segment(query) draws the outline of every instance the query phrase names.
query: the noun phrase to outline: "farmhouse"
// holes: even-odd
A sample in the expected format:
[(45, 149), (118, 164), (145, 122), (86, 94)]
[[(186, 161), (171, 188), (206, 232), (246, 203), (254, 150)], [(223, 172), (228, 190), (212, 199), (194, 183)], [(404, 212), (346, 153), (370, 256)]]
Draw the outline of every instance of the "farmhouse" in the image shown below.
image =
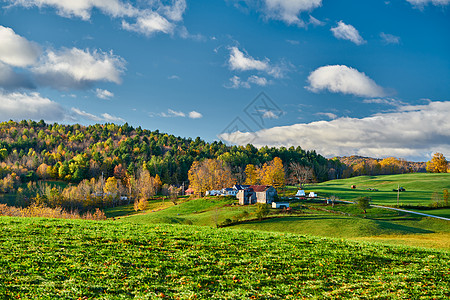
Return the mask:
[(193, 195), (194, 194), (194, 190), (192, 188), (188, 188), (185, 192), (185, 195)]
[(277, 195), (277, 191), (273, 186), (261, 185), (251, 185), (251, 186), (238, 192), (237, 196), (240, 205), (245, 205), (258, 203), (262, 203), (271, 204), (274, 200)]

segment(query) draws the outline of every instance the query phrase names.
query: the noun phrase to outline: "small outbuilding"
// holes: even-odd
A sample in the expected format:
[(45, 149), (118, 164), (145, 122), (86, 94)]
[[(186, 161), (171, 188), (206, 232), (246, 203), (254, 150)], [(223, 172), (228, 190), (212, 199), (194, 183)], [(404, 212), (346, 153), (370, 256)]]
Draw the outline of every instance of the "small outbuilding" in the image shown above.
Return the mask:
[(300, 197), (305, 197), (306, 195), (304, 190), (298, 190), (295, 196)]
[(272, 208), (277, 209), (282, 209), (289, 208), (289, 202), (272, 202)]
[(308, 197), (313, 198), (317, 197), (317, 194), (313, 192), (310, 192), (308, 196)]

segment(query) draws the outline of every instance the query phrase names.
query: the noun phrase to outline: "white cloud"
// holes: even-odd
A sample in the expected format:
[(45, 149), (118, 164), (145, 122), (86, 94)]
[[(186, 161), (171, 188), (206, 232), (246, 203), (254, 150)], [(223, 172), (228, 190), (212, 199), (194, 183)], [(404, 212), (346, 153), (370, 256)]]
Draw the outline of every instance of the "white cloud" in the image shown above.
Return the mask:
[(349, 40), (357, 45), (360, 45), (366, 43), (366, 42), (360, 35), (358, 31), (356, 28), (341, 21), (339, 21), (337, 26), (333, 28), (331, 28), (331, 30), (334, 36), (339, 39)]
[(121, 75), (125, 68), (125, 61), (120, 57), (115, 55), (111, 52), (108, 53), (96, 50), (92, 51), (74, 48), (70, 49), (63, 49), (59, 51), (55, 51), (49, 50), (41, 60), (38, 65), (31, 70), (37, 75), (39, 82), (58, 88), (83, 88), (90, 85), (94, 82), (99, 81), (105, 81), (117, 83), (121, 82)]
[(168, 34), (173, 32), (175, 26), (171, 23), (165, 18), (157, 13), (152, 11), (149, 11), (144, 15), (137, 17), (136, 22), (137, 23), (131, 24), (123, 20), (122, 22), (122, 26), (125, 30), (132, 31), (148, 36), (150, 36), (156, 33), (161, 32)]
[(71, 111), (75, 120), (78, 120), (81, 116), (81, 119), (84, 119), (99, 123), (103, 122), (118, 123), (123, 123), (126, 121), (122, 118), (111, 115), (107, 113), (104, 113), (99, 116), (86, 112), (72, 106)]
[(405, 0), (410, 3), (414, 6), (419, 8), (423, 8), (425, 6), (429, 4), (432, 4), (436, 6), (444, 6), (450, 4), (450, 0)]
[(241, 51), (236, 47), (231, 47), (230, 50), (229, 65), (231, 70), (245, 71), (252, 70), (264, 71), (269, 69), (269, 61), (267, 58), (263, 61), (255, 59), (247, 54)]
[(190, 112), (189, 113), (189, 118), (194, 119), (198, 119), (203, 117), (204, 116), (200, 113), (196, 111), (192, 111)]
[[(234, 71), (254, 71), (263, 72), (275, 78), (283, 78), (286, 72), (288, 72), (291, 67), (285, 63), (282, 63), (275, 65), (270, 64), (270, 61), (267, 57), (263, 60), (259, 60), (254, 58), (248, 54), (245, 50), (241, 51), (236, 47), (229, 47), (230, 55), (228, 60), (229, 68)], [(257, 78), (263, 78), (256, 76), (251, 76), (256, 78), (250, 79), (250, 83), (255, 83), (261, 85), (262, 81), (256, 82)]]
[(75, 115), (80, 117), (84, 119), (87, 119), (91, 121), (97, 122), (101, 122), (102, 119), (99, 117), (95, 115), (81, 110), (77, 108), (72, 107), (71, 110)]
[(16, 92), (12, 93), (6, 93), (0, 90), (0, 120), (7, 120), (11, 119), (18, 120), (28, 119), (37, 120), (43, 119), (47, 121), (61, 121), (65, 119), (65, 111), (61, 105), (47, 98), (43, 97), (38, 93), (20, 93)]
[(269, 84), (270, 83), (266, 78), (254, 75), (250, 76), (247, 81), (249, 82), (247, 83), (252, 83), (261, 86), (265, 86)]
[(405, 106), (394, 112), (379, 114), (364, 118), (340, 118), (330, 121), (323, 121), (272, 128), (259, 131), (255, 133), (238, 132), (223, 134), (219, 138), (239, 144), (239, 141), (248, 141), (249, 136), (255, 139), (253, 143), (257, 146), (300, 146), (305, 149), (314, 150), (328, 157), (350, 155), (358, 155), (376, 157), (384, 157), (393, 156), (414, 159), (427, 159), (429, 153), (438, 151), (450, 156), (450, 122), (448, 122), (448, 113), (450, 109), (450, 101), (444, 102), (432, 102), (425, 105)]
[(329, 90), (330, 92), (337, 93), (351, 94), (362, 97), (381, 97), (385, 96), (384, 89), (376, 84), (375, 82), (363, 73), (353, 68), (342, 65), (332, 65), (328, 66), (324, 66), (317, 69), (310, 74), (308, 78), (309, 86), (305, 87), (312, 92), (318, 92), (324, 90)]
[(249, 83), (245, 81), (242, 81), (240, 77), (235, 75), (229, 79), (229, 82), (225, 84), (224, 85), (225, 88), (236, 89), (241, 88), (245, 88), (249, 89), (251, 87)]
[(104, 113), (101, 115), (103, 119), (107, 122), (119, 123), (123, 123), (126, 121), (122, 118), (111, 115), (107, 113)]
[(35, 6), (40, 8), (47, 7), (54, 7), (61, 16), (69, 18), (76, 17), (86, 20), (90, 19), (92, 10), (95, 8), (112, 17), (132, 16), (136, 14), (137, 10), (127, 3), (123, 3), (117, 0), (75, 0), (77, 1), (69, 0), (8, 0), (14, 5), (18, 5), (26, 7), (31, 7)]
[(268, 119), (278, 119), (278, 116), (272, 111), (265, 111), (262, 116), (263, 118)]
[(110, 91), (97, 88), (95, 92), (96, 92), (96, 96), (101, 99), (107, 100), (113, 97), (114, 97), (114, 93), (110, 92)]
[(163, 112), (159, 114), (159, 116), (168, 118), (173, 117), (185, 117), (186, 115), (186, 114), (180, 111), (176, 111), (172, 109), (168, 109), (168, 111), (167, 113)]
[(181, 78), (177, 75), (172, 75), (168, 77), (168, 79), (173, 80), (178, 80)]
[(316, 113), (315, 115), (322, 116), (324, 116), (330, 119), (332, 119), (332, 120), (337, 118), (337, 115), (333, 113), (319, 112), (320, 113)]
[(160, 7), (159, 11), (163, 13), (167, 18), (173, 21), (182, 21), (183, 17), (183, 15), (187, 7), (186, 2), (185, 0), (175, 0), (174, 2), (173, 0), (173, 5), (171, 6), (164, 5)]
[(12, 66), (20, 67), (24, 67), (32, 65), (36, 62), (38, 58), (41, 53), (40, 47), (36, 44), (16, 34), (13, 29), (4, 26), (0, 26), (0, 61)]
[(323, 22), (315, 18), (311, 15), (309, 17), (309, 24), (311, 24), (315, 26), (321, 26), (325, 25), (325, 22)]
[(299, 15), (303, 12), (312, 10), (322, 5), (322, 0), (264, 0), (265, 4), (263, 10), (266, 16), (269, 18), (282, 21), (289, 25), (305, 26), (304, 21), (300, 19)]
[(18, 5), (26, 7), (31, 7), (35, 6), (40, 8), (47, 7), (51, 7), (56, 9), (58, 14), (64, 17), (70, 18), (75, 17), (86, 21), (90, 20), (92, 12), (95, 9), (111, 17), (121, 19), (123, 29), (140, 33), (149, 36), (159, 32), (166, 33), (172, 33), (177, 22), (181, 22), (186, 8), (186, 4), (185, 0), (176, 0), (172, 1), (172, 5), (165, 5), (163, 1), (155, 0), (143, 2), (141, 0), (138, 8), (129, 3), (116, 0), (19, 0), (6, 0), (14, 5)]
[(271, 83), (270, 81), (263, 77), (261, 77), (254, 75), (250, 76), (246, 81), (242, 81), (240, 77), (235, 75), (229, 79), (229, 82), (223, 85), (226, 88), (236, 89), (241, 88), (247, 88), (247, 89), (251, 88), (252, 83), (254, 85), (265, 86)]
[(400, 42), (400, 37), (391, 34), (387, 34), (381, 31), (380, 36), (385, 44), (399, 44)]

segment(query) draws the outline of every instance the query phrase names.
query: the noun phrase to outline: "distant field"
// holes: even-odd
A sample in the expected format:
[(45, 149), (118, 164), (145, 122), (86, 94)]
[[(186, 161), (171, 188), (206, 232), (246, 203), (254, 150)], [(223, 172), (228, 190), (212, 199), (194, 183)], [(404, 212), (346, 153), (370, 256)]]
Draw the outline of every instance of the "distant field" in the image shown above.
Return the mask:
[[(393, 244), (405, 244), (424, 247), (450, 250), (450, 222), (441, 220), (424, 218), (378, 208), (372, 208), (368, 210), (366, 215), (354, 205), (342, 204), (333, 207), (318, 203), (313, 204), (306, 201), (302, 203), (295, 203), (291, 206), (297, 209), (294, 215), (284, 215), (278, 210), (270, 210), (274, 218), (261, 221), (256, 220), (235, 224), (230, 228), (237, 228), (276, 232), (286, 232), (319, 236), (352, 239), (376, 239), (383, 237), (380, 241)], [(237, 221), (242, 214), (247, 213), (245, 219), (255, 219), (255, 206), (246, 206), (232, 205), (236, 200), (219, 197), (210, 197), (185, 201), (176, 205), (164, 203), (160, 200), (154, 200), (150, 201), (151, 209), (137, 214), (133, 211), (132, 215), (119, 217), (116, 221), (137, 224), (179, 224), (215, 227), (216, 223), (223, 224), (226, 219)], [(114, 208), (112, 213), (117, 214), (121, 208), (123, 214), (132, 209), (132, 205)], [(307, 205), (314, 209), (298, 209)], [(111, 210), (107, 210), (106, 215), (112, 217)], [(327, 212), (320, 209), (336, 211), (336, 213)], [(348, 213), (347, 216), (338, 213)]]
[(292, 299), (309, 298), (334, 299), (341, 298), (420, 299), (448, 299), (450, 295), (450, 253), (446, 251), (429, 250), (400, 246), (393, 246), (285, 233), (268, 233), (264, 232), (177, 225), (147, 225), (106, 221), (58, 220), (54, 219), (0, 217), (0, 299), (160, 299)]
[[(419, 173), (413, 173), (409, 174), (376, 176), (362, 176), (345, 179), (329, 181), (313, 185), (307, 185), (306, 191), (313, 191), (319, 194), (319, 196), (326, 196), (335, 195), (344, 200), (352, 200), (360, 196), (371, 196), (373, 204), (386, 205), (397, 205), (397, 193), (392, 190), (397, 189), (398, 185), (405, 188), (406, 192), (401, 192), (399, 201), (400, 205), (420, 205), (427, 206), (433, 202), (432, 198), (434, 192), (439, 193), (441, 197), (444, 189), (450, 190), (450, 173), (443, 174)], [(368, 191), (367, 188), (378, 189), (378, 191)], [(356, 185), (356, 189), (351, 189), (351, 185)]]

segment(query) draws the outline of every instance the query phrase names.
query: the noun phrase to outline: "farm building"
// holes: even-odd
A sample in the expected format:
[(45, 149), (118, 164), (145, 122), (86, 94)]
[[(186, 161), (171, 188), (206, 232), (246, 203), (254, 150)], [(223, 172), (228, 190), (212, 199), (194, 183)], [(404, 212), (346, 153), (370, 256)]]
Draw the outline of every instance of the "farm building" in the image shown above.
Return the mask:
[(304, 190), (298, 190), (298, 191), (295, 196), (300, 197), (305, 197), (306, 195)]
[(287, 202), (272, 202), (272, 208), (279, 209), (287, 208), (289, 207), (289, 203)]
[(277, 195), (277, 191), (273, 186), (259, 185), (253, 185), (249, 187), (238, 192), (237, 197), (239, 200), (239, 204), (242, 205), (252, 204), (259, 203), (264, 203), (271, 204), (274, 200)]
[(308, 197), (313, 198), (317, 197), (317, 194), (313, 193), (315, 192), (310, 192), (308, 196)]
[(221, 195), (228, 196), (236, 196), (238, 192), (238, 190), (233, 188), (223, 188), (221, 192), (223, 194)]
[(192, 188), (188, 188), (185, 192), (185, 195), (193, 195), (194, 194), (194, 190)]

